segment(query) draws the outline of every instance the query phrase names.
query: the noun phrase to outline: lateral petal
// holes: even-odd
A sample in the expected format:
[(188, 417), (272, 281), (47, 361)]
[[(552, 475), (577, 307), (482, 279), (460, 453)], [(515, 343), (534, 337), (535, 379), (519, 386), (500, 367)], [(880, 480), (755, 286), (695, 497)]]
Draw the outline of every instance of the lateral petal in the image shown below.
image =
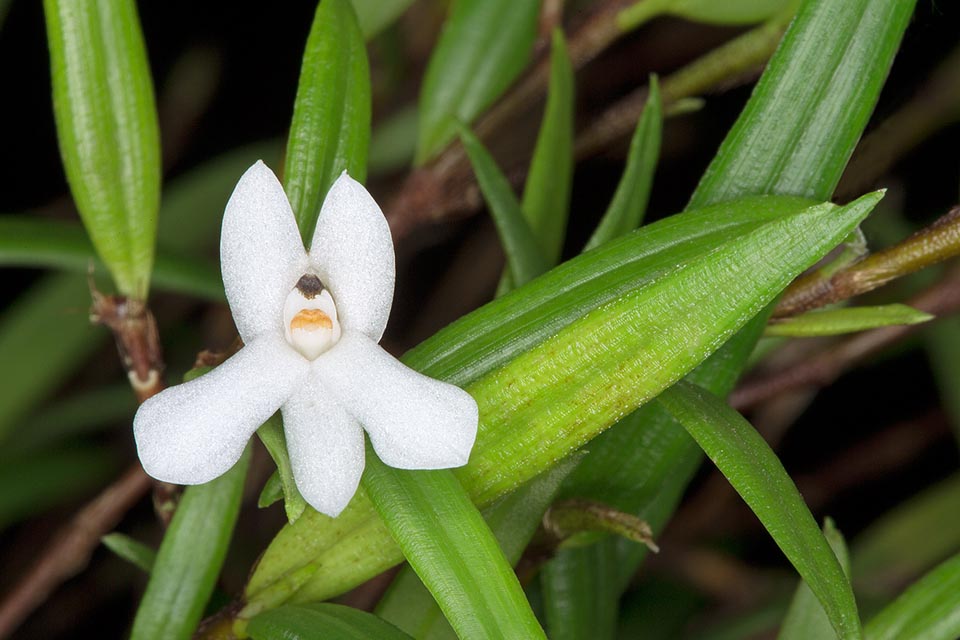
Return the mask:
[(135, 415), (133, 426), (138, 453), (145, 471), (155, 479), (178, 484), (203, 484), (223, 474), (235, 464), (254, 431), (286, 401), (309, 372), (309, 363), (285, 343), (282, 338), (267, 335), (248, 344), (233, 356), (211, 371), (189, 382), (171, 387), (144, 402)]
[(476, 436), (478, 421), (478, 408), (473, 398), (460, 388), (425, 376), (405, 366), (365, 335), (345, 332), (339, 343), (326, 354), (316, 360), (313, 366), (322, 383), (351, 414), (358, 419), (368, 433), (375, 451), (387, 465), (407, 469), (432, 469), (456, 467), (466, 464)]

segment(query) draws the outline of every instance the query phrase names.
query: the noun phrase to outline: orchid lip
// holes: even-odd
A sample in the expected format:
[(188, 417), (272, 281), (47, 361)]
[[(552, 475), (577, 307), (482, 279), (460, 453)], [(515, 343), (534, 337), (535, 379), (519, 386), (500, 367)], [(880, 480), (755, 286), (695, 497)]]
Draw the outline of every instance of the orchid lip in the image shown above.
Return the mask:
[(340, 340), (341, 330), (336, 305), (331, 294), (322, 281), (314, 273), (301, 276), (293, 290), (289, 293), (284, 304), (284, 334), (288, 344), (309, 360), (314, 360), (335, 345)]

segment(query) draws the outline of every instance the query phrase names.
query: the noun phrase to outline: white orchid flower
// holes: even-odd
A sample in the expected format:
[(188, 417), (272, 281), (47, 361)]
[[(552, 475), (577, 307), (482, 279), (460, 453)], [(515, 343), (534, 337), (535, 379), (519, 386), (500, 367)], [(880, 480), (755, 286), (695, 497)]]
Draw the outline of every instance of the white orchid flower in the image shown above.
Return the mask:
[(259, 161), (243, 174), (225, 209), (221, 239), (221, 268), (227, 299), (245, 347), (214, 370), (194, 380), (168, 389), (144, 402), (134, 418), (134, 435), (145, 472), (160, 480), (180, 484), (203, 484), (228, 471), (238, 460), (251, 436), (279, 407), (282, 413), (288, 450), (297, 487), (312, 508), (334, 517), (340, 513), (354, 495), (365, 465), (364, 428), (378, 456), (389, 466), (407, 469), (436, 469), (465, 465), (476, 436), (479, 409), (471, 396), (459, 388), (427, 377), (404, 366), (378, 346), (392, 306), (396, 263), (390, 231), (382, 212), (365, 188), (343, 172), (323, 202), (309, 252), (305, 250), (287, 197), (273, 172)]

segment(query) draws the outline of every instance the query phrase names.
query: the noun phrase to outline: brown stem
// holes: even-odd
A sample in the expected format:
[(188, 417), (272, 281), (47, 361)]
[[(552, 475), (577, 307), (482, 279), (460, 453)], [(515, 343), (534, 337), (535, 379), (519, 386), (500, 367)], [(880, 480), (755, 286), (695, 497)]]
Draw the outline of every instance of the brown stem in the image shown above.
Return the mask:
[(85, 568), (94, 548), (99, 544), (100, 538), (111, 530), (151, 486), (152, 481), (137, 463), (78, 513), (73, 519), (51, 542), (27, 574), (19, 582), (0, 606), (0, 637), (9, 637), (32, 611), (42, 604), (56, 587)]
[[(918, 330), (918, 325), (886, 327), (861, 333), (798, 364), (770, 376), (747, 382), (734, 391), (730, 399), (731, 406), (739, 410), (749, 409), (766, 400), (792, 389), (826, 386), (855, 364)], [(911, 306), (935, 315), (946, 315), (960, 310), (960, 269), (955, 269), (938, 283), (910, 301)]]
[(896, 279), (960, 254), (960, 204), (929, 226), (917, 232), (895, 246), (871, 255), (857, 263), (826, 278), (819, 272), (812, 272), (796, 280), (786, 291), (774, 312), (774, 317), (790, 316), (866, 293)]

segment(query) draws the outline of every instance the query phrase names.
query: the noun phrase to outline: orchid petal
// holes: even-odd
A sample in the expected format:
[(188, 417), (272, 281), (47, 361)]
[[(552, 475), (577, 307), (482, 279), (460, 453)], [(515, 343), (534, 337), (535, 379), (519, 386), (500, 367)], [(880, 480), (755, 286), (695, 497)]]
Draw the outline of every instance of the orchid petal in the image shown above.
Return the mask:
[(238, 331), (245, 342), (250, 342), (266, 331), (282, 331), (282, 312), (285, 299), (306, 269), (307, 259), (289, 202), (281, 185), (274, 174), (262, 161), (258, 161), (243, 174), (226, 206), (221, 230), (221, 270), (226, 294)]
[(344, 172), (332, 185), (322, 205), (310, 250), (310, 259), (319, 276), (332, 293), (344, 330), (360, 332), (378, 342), (385, 328), (392, 304), (395, 276), (395, 260), (393, 242), (389, 227), (380, 208), (364, 187)]
[(455, 467), (466, 464), (476, 436), (478, 420), (478, 408), (473, 398), (460, 388), (425, 376), (405, 366), (363, 334), (345, 333), (339, 343), (312, 364), (322, 384), (365, 428), (379, 457), (390, 466), (408, 469), (433, 469)]
[(135, 416), (133, 427), (139, 456), (146, 472), (158, 480), (180, 484), (202, 484), (226, 472), (237, 462), (253, 432), (274, 413), (309, 373), (309, 363), (286, 344), (281, 337), (267, 335), (253, 341), (212, 371), (186, 383), (169, 388), (144, 402)]
[(348, 505), (359, 484), (365, 461), (365, 452), (362, 428), (355, 418), (325, 392), (315, 375), (309, 375), (305, 384), (298, 388), (282, 408), (286, 439), (296, 485), (308, 504), (321, 513), (335, 517)]

